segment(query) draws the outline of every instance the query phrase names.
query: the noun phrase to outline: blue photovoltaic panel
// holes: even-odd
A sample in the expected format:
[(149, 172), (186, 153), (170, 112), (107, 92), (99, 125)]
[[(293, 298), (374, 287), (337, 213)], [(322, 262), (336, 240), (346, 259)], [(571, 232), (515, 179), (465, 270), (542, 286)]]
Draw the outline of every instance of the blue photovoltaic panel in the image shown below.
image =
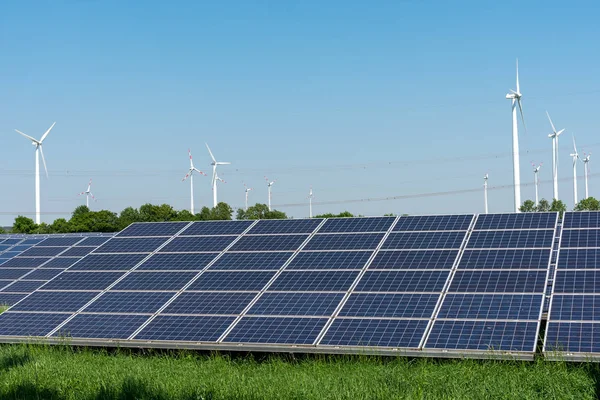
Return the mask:
[(277, 270), (283, 266), (294, 252), (279, 252), (243, 253), (234, 253), (226, 252), (210, 267), (210, 270)]
[(566, 212), (563, 217), (563, 221), (562, 225), (563, 229), (576, 228), (600, 228), (600, 212), (588, 211), (590, 212)]
[(458, 255), (459, 250), (413, 250), (411, 251), (380, 251), (369, 266), (369, 269), (451, 269)]
[(357, 292), (441, 292), (449, 274), (449, 271), (402, 271), (375, 270), (366, 272), (359, 282), (355, 290)]
[(479, 230), (496, 229), (500, 230), (515, 229), (554, 229), (557, 219), (558, 213), (554, 212), (550, 212), (546, 213), (519, 213), (497, 214), (479, 214), (475, 225), (474, 229)]
[(194, 272), (132, 272), (112, 288), (114, 290), (138, 290), (142, 291), (155, 290), (162, 290), (166, 291), (173, 290), (180, 290), (198, 273)]
[(336, 318), (321, 341), (320, 345), (353, 346), (367, 346), (388, 347), (417, 348), (425, 332), (428, 322), (427, 320), (402, 320), (380, 319), (344, 319)]
[(405, 249), (459, 249), (467, 232), (408, 232), (406, 233), (391, 233), (384, 242), (382, 249), (396, 249), (400, 250)]
[(155, 251), (160, 246), (168, 240), (168, 238), (158, 238), (149, 237), (145, 238), (114, 238), (97, 248), (93, 253), (149, 253)]
[(161, 314), (219, 314), (223, 315), (240, 314), (244, 309), (256, 296), (258, 292), (184, 292), (171, 303)]
[(600, 268), (600, 249), (562, 249), (561, 247), (558, 259), (557, 266), (558, 269), (595, 269)]
[(30, 280), (48, 280), (52, 279), (56, 276), (64, 271), (63, 269), (37, 269), (30, 273), (25, 277), (25, 279)]
[(64, 237), (58, 238), (48, 238), (40, 242), (36, 247), (44, 246), (42, 247), (49, 246), (57, 246), (68, 247), (76, 244), (81, 241), (84, 237)]
[(64, 269), (68, 268), (77, 262), (82, 258), (67, 258), (57, 257), (52, 259), (40, 267), (44, 269), (49, 268), (55, 268)]
[(304, 250), (363, 250), (376, 249), (385, 234), (382, 233), (369, 233), (365, 234), (318, 234), (312, 237), (311, 239), (304, 248)]
[(34, 247), (27, 250), (20, 254), (21, 257), (50, 257), (55, 256), (61, 253), (67, 249), (67, 247)]
[(238, 235), (244, 232), (255, 221), (202, 221), (200, 222), (195, 222), (183, 231), (180, 235)]
[(372, 251), (349, 251), (313, 252), (301, 251), (290, 263), (285, 270), (327, 269), (362, 269), (373, 253)]
[(347, 291), (358, 275), (360, 271), (325, 271), (285, 271), (273, 282), (269, 288), (270, 291)]
[(164, 254), (158, 253), (153, 255), (135, 270), (201, 270), (207, 266), (219, 253), (194, 253)]
[(82, 241), (77, 243), (76, 246), (88, 246), (97, 247), (103, 244), (107, 241), (110, 240), (110, 237), (87, 237)]
[(440, 296), (439, 294), (381, 294), (359, 293), (352, 293), (338, 315), (342, 317), (377, 317), (400, 318), (429, 318), (432, 316), (438, 300)]
[(79, 270), (99, 271), (104, 270), (122, 270), (126, 271), (129, 270), (141, 262), (148, 254), (91, 254), (84, 258), (71, 268), (70, 271)]
[(30, 245), (16, 245), (14, 246), (10, 247), (10, 251), (13, 252), (22, 252), (33, 247)]
[(5, 251), (6, 252), (2, 253), (2, 256), (6, 258), (11, 258), (19, 255), (22, 252)]
[(562, 230), (561, 248), (592, 247), (600, 247), (600, 229), (593, 229), (589, 230)]
[(21, 258), (17, 257), (9, 260), (2, 264), (2, 268), (14, 267), (15, 268), (34, 268), (38, 267), (50, 259), (50, 258), (46, 257), (26, 258)]
[(195, 282), (191, 284), (188, 290), (207, 291), (260, 291), (274, 275), (276, 271), (254, 272), (215, 272), (207, 271), (200, 276)]
[(309, 235), (265, 235), (263, 236), (243, 236), (231, 247), (231, 251), (296, 251), (308, 236)]
[(116, 237), (131, 236), (149, 237), (156, 236), (173, 236), (187, 225), (190, 223), (188, 222), (168, 222), (160, 223), (136, 223), (132, 224), (116, 235)]
[(322, 219), (300, 219), (298, 220), (261, 220), (248, 231), (248, 234), (279, 234), (302, 233), (312, 233), (322, 221)]
[(108, 291), (86, 308), (85, 312), (125, 313), (153, 313), (157, 311), (174, 295), (174, 292), (116, 292)]
[(448, 291), (456, 293), (474, 292), (479, 293), (544, 293), (547, 271), (545, 270), (518, 270), (486, 271), (475, 270), (473, 271), (464, 271), (458, 270), (455, 274)]
[(5, 287), (0, 291), (10, 293), (30, 293), (34, 291), (46, 283), (46, 281), (34, 281), (32, 280), (28, 281), (22, 280), (20, 281), (15, 281), (10, 285)]
[(45, 285), (44, 290), (104, 290), (124, 274), (120, 272), (71, 272), (67, 271), (50, 281)]
[(600, 321), (600, 295), (558, 295), (554, 294), (552, 301), (552, 306), (550, 312), (550, 320), (555, 321)]
[(600, 353), (600, 323), (557, 322), (549, 321), (547, 328), (547, 334), (545, 344), (545, 352), (551, 352), (591, 353)]
[(504, 250), (465, 250), (461, 258), (458, 268), (461, 269), (547, 269), (550, 259), (551, 249), (508, 249)]
[(12, 245), (8, 245), (0, 244), (0, 252), (3, 251), (4, 251), (12, 247), (16, 247)]
[(292, 344), (300, 344), (309, 345), (314, 342), (327, 321), (327, 318), (274, 317), (244, 317), (238, 323), (224, 339), (225, 342), (246, 343)]
[(44, 336), (61, 323), (68, 318), (70, 314), (35, 313), (18, 313), (6, 312), (0, 315), (0, 336)]
[(440, 310), (437, 316), (440, 319), (484, 319), (491, 320), (495, 319), (526, 320), (539, 320), (542, 303), (545, 297), (541, 294), (458, 294), (450, 293), (445, 296)]
[(53, 292), (39, 291), (32, 294), (11, 309), (11, 311), (29, 311), (62, 312), (76, 312), (98, 294), (97, 293), (91, 292)]
[(159, 315), (139, 333), (135, 337), (135, 339), (146, 340), (179, 341), (202, 342), (215, 342), (225, 331), (235, 319), (235, 317), (207, 316), (167, 316)]
[(467, 244), (467, 248), (551, 248), (554, 237), (554, 230), (514, 230), (512, 231), (473, 231)]
[(19, 244), (26, 245), (34, 245), (39, 243), (45, 239), (25, 239)]
[(393, 231), (431, 231), (454, 230), (468, 230), (473, 218), (472, 213), (467, 215), (449, 215), (427, 216), (411, 216), (401, 217), (394, 227)]
[(490, 351), (510, 351), (533, 352), (537, 341), (537, 322), (515, 322), (493, 321), (465, 321), (437, 320), (434, 324), (424, 348)]
[(160, 250), (161, 253), (168, 252), (219, 252), (223, 250), (235, 240), (238, 236), (206, 236), (204, 237), (177, 237)]
[(371, 217), (367, 218), (335, 218), (327, 220), (323, 226), (319, 229), (319, 233), (330, 233), (353, 232), (386, 232), (391, 226), (395, 219), (395, 217)]
[(557, 270), (556, 277), (554, 283), (554, 293), (596, 293), (600, 292), (600, 270)]
[(0, 305), (11, 306), (13, 305), (24, 298), (24, 297), (28, 295), (24, 293), (22, 294), (6, 293), (0, 293)]
[(0, 280), (12, 280), (17, 279), (23, 276), (32, 271), (32, 269), (17, 269), (5, 268), (1, 268), (0, 271)]
[(72, 247), (60, 255), (63, 257), (83, 257), (88, 254), (95, 250), (95, 247)]
[(344, 294), (324, 293), (264, 293), (245, 315), (277, 315), (282, 316), (286, 315), (291, 316), (328, 316), (332, 315), (344, 296)]
[(53, 336), (80, 338), (115, 339), (126, 339), (149, 318), (148, 316), (140, 315), (106, 314), (79, 314), (58, 330)]
[(20, 238), (15, 238), (17, 239), (7, 239), (2, 242), (2, 244), (11, 244), (13, 245), (18, 244), (24, 239)]

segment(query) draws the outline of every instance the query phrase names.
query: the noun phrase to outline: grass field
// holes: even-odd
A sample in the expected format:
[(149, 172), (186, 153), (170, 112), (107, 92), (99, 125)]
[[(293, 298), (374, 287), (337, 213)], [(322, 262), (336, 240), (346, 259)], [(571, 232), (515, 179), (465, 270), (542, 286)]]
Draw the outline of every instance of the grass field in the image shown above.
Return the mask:
[(474, 399), (597, 399), (598, 382), (600, 371), (595, 364), (554, 363), (545, 361), (525, 362), (458, 360), (402, 359), (365, 357), (312, 357), (271, 356), (260, 360), (247, 356), (205, 355), (187, 352), (136, 352), (125, 350), (111, 351), (73, 348), (68, 346), (0, 345), (0, 399), (417, 399), (421, 398)]

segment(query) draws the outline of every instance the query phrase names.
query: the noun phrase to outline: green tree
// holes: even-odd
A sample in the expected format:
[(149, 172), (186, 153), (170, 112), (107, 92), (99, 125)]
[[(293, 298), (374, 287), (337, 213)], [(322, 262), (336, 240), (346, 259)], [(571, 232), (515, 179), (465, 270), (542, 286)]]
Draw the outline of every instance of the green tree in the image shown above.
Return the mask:
[(5, 234), (6, 232), (6, 230), (2, 227), (0, 227), (0, 234)]
[(545, 199), (540, 199), (538, 205), (536, 208), (536, 211), (539, 212), (547, 212), (551, 211), (551, 204)]
[(192, 221), (196, 219), (195, 215), (191, 214), (191, 212), (187, 210), (182, 210), (178, 212), (177, 211), (176, 217), (172, 220), (179, 221)]
[(170, 221), (177, 216), (177, 212), (173, 208), (173, 207), (167, 204), (155, 205), (149, 203), (142, 205), (139, 209), (140, 217), (142, 222), (161, 222)]
[(247, 211), (241, 210), (243, 209), (238, 209), (236, 219), (241, 220), (271, 219), (286, 219), (287, 215), (283, 212), (278, 210), (273, 210), (269, 211), (268, 206), (265, 204), (258, 203), (253, 206), (249, 207)]
[(99, 211), (90, 213), (90, 232), (114, 232), (119, 230), (119, 219), (116, 213), (112, 212), (108, 210), (101, 210)]
[(535, 204), (532, 200), (526, 200), (523, 204), (519, 209), (522, 212), (536, 212), (537, 210)]
[(37, 226), (33, 220), (24, 216), (19, 216), (15, 218), (15, 220), (12, 229), (12, 233), (24, 233), (26, 234), (33, 233), (37, 227)]
[(142, 220), (140, 214), (138, 210), (132, 207), (128, 207), (121, 211), (119, 218), (119, 230), (122, 230), (128, 226), (132, 223), (136, 222), (140, 222)]
[(228, 203), (220, 202), (210, 211), (210, 220), (232, 220), (233, 211), (232, 207), (227, 204)]
[(561, 217), (562, 215), (567, 209), (566, 205), (560, 200), (554, 199), (552, 202), (550, 209), (550, 211), (556, 212), (560, 212)]
[(49, 234), (54, 233), (52, 226), (44, 222), (41, 222), (40, 224), (36, 226), (36, 229), (31, 233), (42, 234)]
[(348, 211), (344, 211), (338, 214), (329, 213), (317, 215), (313, 218), (349, 218), (354, 217), (354, 215)]
[(90, 210), (87, 206), (83, 205), (76, 207), (72, 214), (72, 217), (75, 217), (86, 214), (90, 212)]
[(56, 233), (66, 233), (71, 232), (71, 228), (69, 223), (66, 219), (62, 218), (58, 218), (52, 223), (51, 227), (53, 232)]
[(600, 201), (599, 201), (593, 197), (591, 197), (582, 200), (575, 206), (574, 211), (596, 211), (600, 210)]

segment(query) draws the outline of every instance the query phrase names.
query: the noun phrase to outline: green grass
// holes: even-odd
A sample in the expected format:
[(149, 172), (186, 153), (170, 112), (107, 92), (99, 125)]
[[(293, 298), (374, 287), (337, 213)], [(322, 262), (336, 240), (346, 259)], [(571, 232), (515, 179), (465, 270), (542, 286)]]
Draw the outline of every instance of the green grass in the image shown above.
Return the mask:
[(418, 359), (362, 357), (301, 357), (272, 356), (258, 361), (250, 356), (234, 357), (219, 355), (208, 356), (189, 352), (133, 352), (125, 350), (112, 351), (85, 349), (74, 349), (68, 346), (2, 345), (0, 349), (0, 399), (7, 399), (418, 399), (422, 398), (439, 399), (589, 399), (597, 397), (596, 386), (600, 375), (598, 367), (590, 364), (556, 363), (539, 360), (535, 362)]

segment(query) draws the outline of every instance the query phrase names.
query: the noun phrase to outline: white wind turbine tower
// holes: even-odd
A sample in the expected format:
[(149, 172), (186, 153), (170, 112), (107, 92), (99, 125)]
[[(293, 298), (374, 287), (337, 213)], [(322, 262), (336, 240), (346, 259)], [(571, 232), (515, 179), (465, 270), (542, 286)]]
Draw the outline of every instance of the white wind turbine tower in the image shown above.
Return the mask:
[(574, 151), (575, 152), (570, 154), (573, 160), (573, 185), (574, 203), (574, 207), (577, 205), (578, 201), (577, 180), (577, 173), (576, 171), (577, 161), (579, 157), (576, 147), (574, 134), (572, 137), (573, 141)]
[(190, 180), (190, 212), (193, 216), (194, 214), (194, 200), (193, 179), (193, 172), (195, 171), (204, 176), (206, 176), (207, 175), (203, 172), (197, 169), (193, 164), (192, 156), (191, 153), (191, 149), (188, 149), (189, 158), (190, 162), (190, 167), (187, 174), (186, 174), (182, 180), (182, 182), (186, 180), (189, 176)]
[(92, 179), (91, 178), (88, 184), (87, 190), (80, 193), (79, 192), (80, 197), (81, 195), (85, 195), (86, 197), (86, 206), (89, 210), (89, 197), (91, 197), (95, 202), (96, 200), (96, 199), (92, 193), (91, 190)]
[(248, 198), (249, 192), (253, 190), (253, 188), (249, 188), (244, 182), (245, 194), (245, 211), (249, 210), (248, 209)]
[(532, 162), (533, 169), (534, 175), (535, 196), (535, 202), (536, 208), (539, 204), (539, 170), (541, 169), (542, 163), (541, 163), (537, 166)]
[(547, 136), (552, 139), (552, 144), (553, 152), (552, 156), (553, 174), (553, 198), (558, 200), (558, 138), (562, 132), (563, 133), (565, 129), (561, 129), (561, 130), (557, 132), (551, 119), (548, 112), (546, 111), (549, 121), (552, 127), (552, 133)]
[(488, 196), (487, 192), (488, 186), (488, 180), (489, 176), (487, 172), (484, 176), (484, 206), (485, 214), (488, 214)]
[(584, 157), (582, 160), (583, 164), (584, 162), (584, 167), (585, 191), (585, 195), (586, 199), (589, 198), (588, 186), (589, 168), (589, 163), (591, 155), (592, 154), (588, 154), (584, 153)]
[(308, 197), (309, 201), (309, 218), (312, 218), (312, 206), (313, 194), (312, 185), (310, 188)]
[(519, 146), (518, 139), (517, 107), (518, 106), (525, 130), (526, 128), (522, 108), (521, 99), (522, 95), (520, 91), (518, 69), (518, 61), (517, 59), (516, 78), (516, 91), (510, 90), (511, 93), (507, 94), (506, 98), (512, 100), (512, 134), (513, 172), (514, 196), (514, 204), (515, 212), (518, 212), (521, 205), (520, 180)]
[(44, 133), (40, 140), (35, 139), (32, 137), (20, 131), (15, 129), (15, 131), (30, 140), (35, 147), (35, 198), (36, 216), (35, 220), (36, 224), (40, 224), (41, 215), (40, 208), (40, 188), (39, 159), (39, 155), (41, 152), (42, 159), (47, 178), (48, 174), (44, 155), (43, 153), (42, 144), (45, 139), (53, 128), (56, 122), (54, 122), (50, 128)]
[(276, 181), (277, 180), (270, 181), (265, 175), (265, 180), (267, 181), (268, 191), (268, 210), (271, 211), (271, 188)]
[(207, 143), (205, 143), (212, 160), (211, 164), (213, 168), (212, 186), (213, 196), (213, 207), (217, 207), (217, 181), (225, 182), (224, 180), (218, 177), (217, 170), (217, 165), (228, 165), (232, 163), (228, 162), (218, 162), (215, 158)]

